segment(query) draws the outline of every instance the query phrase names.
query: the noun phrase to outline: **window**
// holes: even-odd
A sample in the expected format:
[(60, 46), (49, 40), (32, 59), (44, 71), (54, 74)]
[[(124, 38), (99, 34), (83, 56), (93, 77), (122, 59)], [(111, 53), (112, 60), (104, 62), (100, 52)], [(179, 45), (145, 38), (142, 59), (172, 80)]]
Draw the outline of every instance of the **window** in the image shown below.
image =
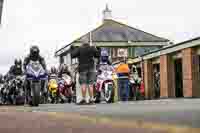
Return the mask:
[(108, 51), (110, 57), (111, 55), (111, 50), (112, 52), (111, 48), (106, 48)]
[(126, 48), (118, 48), (117, 51), (117, 57), (125, 57), (123, 56), (127, 57), (128, 55), (128, 49)]
[(112, 48), (112, 56), (115, 57), (117, 56), (117, 48)]
[(128, 49), (128, 56), (131, 57), (132, 55), (132, 51), (130, 46)]
[(134, 53), (134, 49), (135, 51), (134, 47), (129, 47), (128, 50), (128, 56), (130, 57), (134, 57), (135, 56)]

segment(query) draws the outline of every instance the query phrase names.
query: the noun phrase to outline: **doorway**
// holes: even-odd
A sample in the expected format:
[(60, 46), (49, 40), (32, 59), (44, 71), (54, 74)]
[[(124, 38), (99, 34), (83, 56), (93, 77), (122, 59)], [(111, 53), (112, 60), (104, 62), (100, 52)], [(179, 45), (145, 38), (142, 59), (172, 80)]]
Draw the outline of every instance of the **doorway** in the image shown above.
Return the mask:
[(158, 64), (153, 64), (153, 92), (154, 98), (158, 99), (159, 97), (160, 99), (160, 65)]
[(142, 74), (141, 73), (141, 67), (137, 67), (138, 76), (141, 78)]
[(178, 97), (183, 97), (183, 79), (182, 64), (182, 59), (177, 59), (174, 61), (175, 75), (175, 96)]

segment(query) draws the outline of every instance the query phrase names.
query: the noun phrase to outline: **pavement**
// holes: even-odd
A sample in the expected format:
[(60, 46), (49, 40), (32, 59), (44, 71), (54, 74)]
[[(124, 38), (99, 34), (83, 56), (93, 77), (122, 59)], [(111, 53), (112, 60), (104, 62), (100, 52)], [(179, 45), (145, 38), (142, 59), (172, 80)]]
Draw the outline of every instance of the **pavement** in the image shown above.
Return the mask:
[(178, 133), (176, 132), (185, 133), (200, 133), (200, 99), (167, 99), (163, 100), (155, 100), (127, 102), (120, 102), (112, 104), (106, 104), (104, 103), (96, 105), (82, 105), (80, 106), (72, 104), (50, 104), (40, 105), (39, 107), (17, 106), (0, 106), (0, 132), (5, 133), (12, 133), (16, 132), (23, 133), (27, 132), (31, 133), (34, 132), (49, 133), (59, 131), (59, 133), (66, 132), (76, 132), (74, 133), (83, 132), (110, 132), (108, 133), (117, 132), (154, 133)]

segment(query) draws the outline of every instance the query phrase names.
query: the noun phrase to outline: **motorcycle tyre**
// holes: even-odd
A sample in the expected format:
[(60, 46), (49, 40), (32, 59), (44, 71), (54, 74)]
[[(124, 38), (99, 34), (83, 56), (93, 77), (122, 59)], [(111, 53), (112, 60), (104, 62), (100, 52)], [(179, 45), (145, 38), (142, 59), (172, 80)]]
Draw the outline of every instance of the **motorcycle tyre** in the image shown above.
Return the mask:
[(110, 99), (105, 101), (107, 102), (105, 103), (114, 103), (114, 90), (113, 86), (112, 86)]
[(32, 99), (32, 106), (39, 106), (40, 100), (40, 84), (33, 84), (32, 87), (33, 87), (32, 90), (33, 94)]
[(95, 103), (100, 103), (101, 101), (101, 93), (100, 92), (96, 92), (94, 99), (95, 99)]
[(69, 97), (67, 101), (69, 103), (73, 102), (72, 101), (72, 97)]

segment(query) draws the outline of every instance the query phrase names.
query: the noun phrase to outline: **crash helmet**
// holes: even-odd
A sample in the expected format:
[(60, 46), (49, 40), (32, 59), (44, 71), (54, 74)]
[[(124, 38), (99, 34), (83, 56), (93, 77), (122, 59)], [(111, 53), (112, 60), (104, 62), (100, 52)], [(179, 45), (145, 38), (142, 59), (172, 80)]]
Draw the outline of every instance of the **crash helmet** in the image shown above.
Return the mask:
[(53, 73), (57, 73), (56, 67), (53, 66), (53, 68), (52, 66), (50, 72)]
[(107, 49), (102, 49), (101, 52), (101, 62), (108, 62), (109, 58), (109, 55)]
[(39, 48), (37, 47), (39, 46), (33, 45), (30, 49), (30, 55), (33, 57), (38, 57), (40, 52)]
[(60, 67), (60, 70), (62, 73), (66, 71), (67, 69), (68, 71), (68, 66), (66, 64), (62, 64)]
[(15, 66), (20, 65), (21, 67), (22, 63), (21, 59), (16, 58), (14, 62)]
[(4, 77), (1, 73), (0, 76), (0, 81), (3, 81)]
[(101, 56), (109, 56), (108, 51), (107, 49), (103, 48), (101, 50)]

